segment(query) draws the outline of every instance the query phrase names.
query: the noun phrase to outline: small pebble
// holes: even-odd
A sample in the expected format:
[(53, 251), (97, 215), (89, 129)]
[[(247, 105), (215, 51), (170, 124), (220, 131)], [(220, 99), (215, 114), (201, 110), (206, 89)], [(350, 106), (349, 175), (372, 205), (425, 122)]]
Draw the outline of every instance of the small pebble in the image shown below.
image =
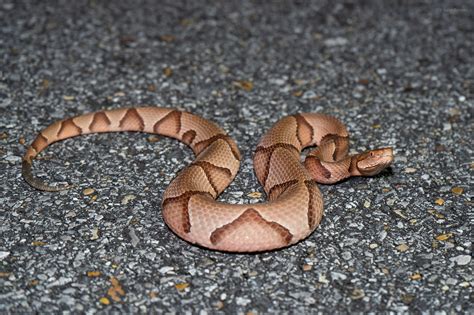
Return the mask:
[(397, 246), (396, 245), (396, 249), (400, 252), (406, 252), (409, 248), (409, 246), (407, 244), (403, 243), (401, 244)]
[(163, 266), (165, 267), (161, 267), (158, 271), (162, 274), (166, 274), (169, 273), (169, 272), (174, 270), (174, 267), (170, 266)]
[(402, 302), (407, 305), (412, 303), (415, 298), (415, 296), (411, 294), (403, 294), (401, 297)]
[(92, 229), (91, 234), (90, 240), (95, 240), (99, 239), (100, 235), (99, 237), (99, 228), (96, 227)]
[(324, 274), (320, 274), (318, 278), (318, 282), (325, 284), (328, 284), (329, 282), (329, 281), (325, 276)]
[(168, 67), (167, 67), (163, 69), (163, 74), (167, 77), (168, 77), (172, 76), (173, 72), (172, 68)]
[(351, 252), (347, 251), (346, 251), (341, 254), (341, 255), (344, 260), (349, 260), (353, 257), (352, 256)]
[(87, 276), (91, 278), (98, 277), (102, 274), (101, 273), (100, 271), (88, 271), (87, 274)]
[(106, 297), (103, 297), (99, 299), (99, 302), (104, 305), (108, 305), (110, 304), (110, 300)]
[(345, 274), (337, 272), (331, 272), (331, 278), (334, 280), (343, 280), (347, 279), (347, 276)]
[(310, 90), (305, 92), (304, 93), (302, 96), (303, 99), (315, 99), (317, 96), (317, 94), (313, 91)]
[(419, 273), (415, 273), (411, 275), (410, 278), (412, 280), (417, 281), (422, 279), (422, 275)]
[(182, 292), (183, 291), (187, 288), (189, 287), (189, 283), (179, 283), (175, 285), (175, 287), (178, 291)]
[(159, 141), (160, 141), (160, 136), (156, 135), (151, 135), (147, 137), (147, 141), (150, 143), (155, 143)]
[(94, 193), (96, 191), (92, 188), (87, 188), (83, 190), (83, 195), (88, 196)]
[(125, 196), (124, 196), (121, 201), (122, 205), (126, 205), (131, 201), (137, 198), (135, 197), (137, 196), (130, 194)]
[(365, 295), (365, 294), (364, 290), (360, 289), (354, 289), (351, 294), (351, 299), (356, 300), (362, 299)]
[(252, 90), (254, 86), (252, 82), (251, 81), (241, 80), (237, 80), (239, 81), (234, 81), (232, 84), (236, 87), (246, 91), (247, 92), (253, 91)]
[(471, 260), (471, 256), (469, 255), (457, 255), (459, 256), (451, 257), (450, 260), (452, 261), (457, 263), (457, 264), (462, 266), (465, 265), (469, 264)]
[(238, 305), (245, 306), (252, 302), (251, 301), (250, 299), (241, 297), (237, 297), (236, 300), (236, 304)]
[(10, 254), (10, 252), (4, 251), (0, 251), (0, 259), (3, 259), (9, 256)]
[(262, 195), (262, 193), (258, 192), (250, 192), (252, 193), (248, 193), (247, 196), (253, 198), (260, 198)]
[(454, 235), (451, 233), (447, 233), (445, 234), (441, 234), (436, 236), (435, 239), (439, 241), (445, 241), (451, 238)]
[(343, 46), (349, 43), (348, 39), (341, 37), (335, 37), (333, 38), (329, 38), (325, 40), (324, 39), (324, 44), (329, 47), (342, 46)]
[(446, 284), (451, 285), (456, 285), (458, 281), (456, 279), (452, 278), (448, 278), (446, 281)]

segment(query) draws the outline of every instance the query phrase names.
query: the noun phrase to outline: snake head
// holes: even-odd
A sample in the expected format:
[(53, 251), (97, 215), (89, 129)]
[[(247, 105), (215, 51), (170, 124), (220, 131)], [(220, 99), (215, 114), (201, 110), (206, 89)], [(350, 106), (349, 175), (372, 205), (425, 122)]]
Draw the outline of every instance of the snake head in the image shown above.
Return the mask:
[(356, 166), (358, 170), (362, 176), (372, 176), (377, 174), (390, 165), (394, 158), (393, 153), (393, 149), (390, 147), (386, 147), (367, 151), (356, 155)]

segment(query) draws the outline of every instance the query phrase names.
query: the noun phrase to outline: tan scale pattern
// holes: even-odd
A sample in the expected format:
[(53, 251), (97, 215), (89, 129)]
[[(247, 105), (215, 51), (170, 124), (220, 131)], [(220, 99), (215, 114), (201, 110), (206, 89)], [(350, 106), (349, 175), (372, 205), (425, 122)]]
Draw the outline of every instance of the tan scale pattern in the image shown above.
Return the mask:
[(283, 118), (274, 125), (262, 138), (259, 143), (258, 147), (270, 147), (273, 145), (281, 143), (293, 145), (298, 151), (302, 149), (299, 141), (297, 137), (297, 125), (295, 120), (293, 116), (288, 116)]
[(196, 131), (192, 130), (187, 130), (182, 136), (182, 140), (185, 144), (190, 145), (192, 144), (196, 136)]
[(298, 183), (298, 181), (297, 179), (293, 179), (279, 184), (274, 185), (269, 191), (267, 194), (268, 196), (268, 200), (271, 201), (275, 200), (276, 199), (282, 194), (290, 187)]
[(237, 159), (232, 151), (232, 147), (230, 146), (228, 141), (223, 139), (218, 139), (213, 142), (204, 150), (198, 155), (197, 161), (207, 162), (218, 167), (223, 168), (229, 169), (230, 173), (235, 176), (238, 170), (240, 163), (240, 159)]
[(319, 182), (325, 182), (331, 179), (332, 172), (331, 174), (330, 168), (328, 168), (322, 165), (321, 160), (314, 156), (307, 156), (304, 163), (305, 163), (305, 167), (309, 170), (310, 173), (314, 174), (318, 174), (321, 176), (317, 178), (319, 179)]
[(37, 152), (39, 152), (46, 148), (48, 144), (48, 141), (46, 137), (45, 137), (40, 133), (31, 145), (32, 148)]
[(91, 123), (90, 124), (88, 129), (92, 132), (101, 132), (106, 131), (109, 127), (111, 123), (110, 120), (107, 115), (103, 112), (99, 112), (94, 115)]
[[(272, 127), (259, 143), (254, 158), (255, 173), (268, 194), (269, 202), (249, 205), (236, 205), (223, 203), (215, 200), (234, 178), (239, 168), (240, 153), (235, 143), (220, 127), (201, 117), (174, 109), (153, 107), (136, 107), (101, 111), (59, 121), (41, 131), (26, 152), (22, 165), (22, 174), (29, 184), (41, 190), (54, 191), (66, 189), (70, 186), (51, 186), (34, 177), (32, 173), (32, 159), (50, 144), (63, 139), (89, 133), (124, 131), (140, 131), (168, 136), (178, 139), (189, 145), (197, 156), (196, 161), (181, 171), (164, 192), (162, 205), (163, 217), (167, 225), (180, 237), (190, 242), (213, 249), (225, 251), (248, 252), (270, 250), (291, 245), (305, 238), (317, 227), (323, 216), (323, 200), (315, 180), (330, 183), (352, 175), (374, 174), (390, 164), (393, 157), (391, 148), (374, 150), (375, 154), (367, 152), (351, 157), (347, 156), (348, 135), (344, 126), (335, 118), (319, 114), (299, 114), (283, 118)], [(300, 151), (303, 147), (323, 144), (310, 154), (306, 163), (309, 167), (309, 172), (300, 162)], [(361, 170), (360, 164), (368, 169)]]
[[(181, 135), (190, 130), (194, 131), (195, 133), (193, 144), (203, 141), (208, 139), (218, 134), (225, 134), (225, 131), (219, 127), (215, 124), (203, 118), (189, 113), (183, 112), (181, 116)], [(197, 154), (195, 147), (192, 145), (191, 147), (194, 153)]]
[(323, 212), (322, 213), (323, 204), (320, 192), (314, 180), (306, 180), (305, 184), (309, 192), (308, 209), (308, 215), (307, 213), (308, 221), (308, 226), (311, 230), (315, 228), (319, 223), (321, 221)]
[(181, 129), (181, 112), (177, 111), (171, 111), (165, 116), (157, 122), (156, 123), (153, 128), (155, 133), (159, 134), (168, 135), (166, 134), (174, 135), (178, 135)]
[(299, 156), (295, 156), (293, 152), (283, 148), (276, 148), (273, 152), (269, 164), (269, 171), (264, 186), (265, 191), (268, 192), (276, 185), (290, 181), (294, 179), (299, 181), (303, 181), (311, 178), (309, 174), (301, 165), (299, 160)]
[(313, 127), (309, 124), (303, 116), (299, 114), (298, 114), (294, 116), (296, 120), (297, 128), (297, 137), (302, 147), (306, 147), (307, 145), (311, 143), (314, 135), (314, 131)]
[(227, 183), (231, 180), (232, 176), (231, 171), (227, 168), (217, 166), (205, 161), (198, 161), (193, 163), (193, 166), (197, 166), (201, 168), (204, 172), (206, 174), (207, 180), (213, 188), (216, 195), (220, 193), (227, 187)]
[(194, 145), (195, 153), (198, 155), (215, 142), (220, 141), (231, 149), (231, 152), (236, 160), (240, 160), (240, 153), (234, 142), (229, 138), (229, 136), (222, 134), (217, 134), (207, 139), (197, 142), (196, 141)]
[(81, 134), (82, 133), (82, 129), (74, 123), (74, 122), (73, 118), (62, 121), (60, 131), (59, 129), (57, 137), (62, 139)]
[(267, 147), (258, 146), (256, 151), (253, 162), (254, 162), (254, 167), (256, 175), (259, 181), (264, 187), (270, 171), (271, 163), (270, 165), (271, 158), (275, 150), (279, 148), (285, 149), (290, 152), (293, 151), (299, 155), (299, 150), (290, 144), (282, 143), (278, 143)]
[(198, 191), (209, 192), (212, 196), (217, 197), (217, 196), (211, 183), (209, 182), (208, 177), (202, 167), (201, 167), (192, 164), (180, 171), (177, 177), (170, 183), (168, 187), (165, 191), (163, 197), (163, 202), (167, 199), (179, 196), (189, 191)]
[(119, 125), (122, 130), (139, 131), (143, 131), (145, 127), (145, 125), (144, 121), (142, 117), (135, 108), (131, 108), (129, 109), (128, 109), (123, 117), (120, 121)]
[[(276, 243), (281, 247), (287, 246), (290, 242), (292, 238), (291, 233), (283, 226), (275, 222), (266, 221), (256, 209), (249, 208), (233, 221), (215, 230), (211, 235), (210, 239), (211, 243), (215, 245), (220, 244), (221, 246), (230, 247), (235, 246), (235, 244), (243, 243), (248, 244), (246, 249), (253, 250), (259, 250), (266, 249), (265, 247), (272, 243)], [(251, 240), (251, 242), (244, 240), (246, 239)]]

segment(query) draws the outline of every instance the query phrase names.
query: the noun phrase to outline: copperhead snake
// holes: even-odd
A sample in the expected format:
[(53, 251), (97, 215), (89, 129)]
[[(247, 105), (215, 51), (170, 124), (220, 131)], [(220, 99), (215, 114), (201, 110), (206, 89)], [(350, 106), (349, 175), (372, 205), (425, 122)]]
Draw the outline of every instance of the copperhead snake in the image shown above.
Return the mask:
[[(188, 145), (197, 158), (179, 173), (164, 192), (162, 206), (163, 219), (171, 230), (186, 241), (215, 250), (235, 252), (254, 252), (271, 250), (289, 246), (307, 237), (319, 224), (323, 215), (323, 201), (317, 182), (327, 184), (336, 182), (351, 176), (372, 176), (387, 167), (393, 160), (393, 148), (381, 148), (354, 155), (348, 155), (348, 133), (344, 125), (335, 118), (327, 115), (311, 113), (297, 114), (282, 118), (262, 137), (256, 149), (254, 157), (254, 170), (268, 197), (268, 202), (257, 204), (227, 204), (215, 200), (231, 182), (238, 172), (241, 156), (235, 142), (217, 125), (201, 117), (175, 109), (152, 107), (136, 107), (100, 111), (58, 121), (41, 131), (28, 148), (22, 162), (22, 173), (25, 180), (36, 189), (47, 191), (56, 191), (68, 189), (69, 185), (50, 185), (32, 175), (32, 163), (37, 154), (54, 142), (83, 134), (108, 132), (135, 131), (163, 135), (177, 139)], [(308, 154), (303, 166), (300, 160), (300, 154), (303, 148), (317, 145), (316, 149)]]

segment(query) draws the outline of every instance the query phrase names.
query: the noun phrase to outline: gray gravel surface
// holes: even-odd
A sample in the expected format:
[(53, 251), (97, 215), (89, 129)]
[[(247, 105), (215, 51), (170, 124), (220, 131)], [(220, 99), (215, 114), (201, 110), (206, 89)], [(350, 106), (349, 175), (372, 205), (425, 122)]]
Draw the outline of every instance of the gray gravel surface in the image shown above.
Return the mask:
[[(474, 66), (474, 1), (365, 1), (261, 2), (237, 1), (6, 1), (0, 1), (0, 313), (123, 311), (127, 312), (228, 313), (251, 314), (286, 312), (404, 312), (473, 313), (472, 207)], [(349, 126), (354, 151), (389, 145), (395, 147), (396, 159), (392, 169), (374, 178), (354, 178), (336, 185), (322, 187), (327, 210), (321, 225), (308, 239), (281, 251), (248, 255), (221, 253), (195, 247), (179, 239), (164, 225), (160, 210), (162, 193), (175, 174), (194, 159), (189, 149), (173, 140), (134, 133), (92, 135), (71, 139), (50, 146), (35, 165), (35, 174), (51, 181), (69, 181), (78, 185), (75, 190), (59, 193), (43, 193), (30, 188), (20, 177), (20, 159), (38, 131), (57, 119), (91, 111), (141, 104), (167, 105), (194, 112), (218, 123), (235, 138), (244, 155), (239, 176), (220, 199), (234, 204), (263, 201), (247, 194), (262, 191), (253, 173), (251, 157), (260, 136), (280, 117), (302, 111), (319, 111), (335, 115)]]

